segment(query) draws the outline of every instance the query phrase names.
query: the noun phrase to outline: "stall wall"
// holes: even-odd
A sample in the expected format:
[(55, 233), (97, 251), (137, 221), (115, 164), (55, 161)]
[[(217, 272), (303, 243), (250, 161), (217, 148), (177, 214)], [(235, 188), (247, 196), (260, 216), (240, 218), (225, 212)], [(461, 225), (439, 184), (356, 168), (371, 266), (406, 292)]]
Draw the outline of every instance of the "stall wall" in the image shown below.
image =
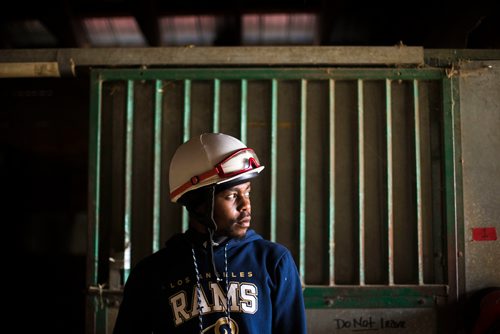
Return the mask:
[(463, 171), (463, 182), (465, 257), (465, 282), (467, 293), (472, 294), (482, 289), (492, 287), (500, 287), (500, 272), (498, 262), (500, 258), (500, 242), (498, 238), (500, 222), (500, 61), (476, 61), (462, 64), (460, 74), (460, 99), (462, 139)]

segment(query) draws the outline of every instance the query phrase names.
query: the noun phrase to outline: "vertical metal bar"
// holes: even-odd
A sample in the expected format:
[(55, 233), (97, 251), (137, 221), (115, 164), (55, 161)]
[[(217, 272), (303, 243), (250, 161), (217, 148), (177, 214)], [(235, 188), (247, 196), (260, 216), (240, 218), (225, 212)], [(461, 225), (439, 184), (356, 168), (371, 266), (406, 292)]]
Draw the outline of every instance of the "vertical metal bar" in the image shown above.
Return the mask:
[[(89, 214), (88, 236), (87, 273), (86, 278), (87, 286), (96, 286), (98, 282), (99, 250), (100, 228), (100, 194), (101, 150), (102, 116), (102, 81), (99, 75), (92, 71), (91, 84), (91, 97), (90, 128), (89, 159), (89, 180), (88, 178), (89, 190), (88, 210)], [(99, 309), (94, 296), (87, 296), (86, 319), (86, 333), (96, 333), (96, 313)]]
[(98, 75), (94, 75), (92, 80), (91, 95), (91, 108), (92, 106), (90, 125), (91, 134), (90, 139), (91, 140), (89, 150), (90, 154), (89, 161), (89, 193), (91, 197), (89, 201), (89, 210), (90, 214), (89, 225), (89, 249), (91, 250), (89, 253), (89, 284), (94, 285), (98, 283), (99, 248), (100, 228), (100, 188), (101, 156), (102, 116), (102, 81)]
[(331, 286), (335, 285), (335, 80), (331, 79), (329, 81), (329, 256), (329, 285)]
[[(184, 121), (183, 128), (183, 142), (189, 141), (190, 137), (191, 110), (191, 79), (184, 79), (184, 110), (183, 123)], [(182, 230), (185, 231), (188, 229), (189, 221), (189, 215), (186, 208), (183, 205), (182, 212)]]
[(162, 138), (162, 109), (163, 93), (162, 80), (156, 80), (155, 85), (155, 112), (154, 135), (154, 186), (153, 209), (153, 242), (152, 249), (154, 253), (160, 249), (160, 210), (161, 170), (161, 150), (162, 146), (161, 142)]
[(358, 209), (359, 251), (359, 281), (360, 285), (365, 285), (365, 209), (365, 178), (364, 155), (364, 110), (363, 87), (363, 80), (358, 79), (358, 153)]
[(240, 133), (240, 139), (245, 145), (247, 142), (247, 107), (248, 103), (247, 102), (248, 89), (247, 80), (242, 78), (241, 83), (241, 112)]
[(391, 80), (386, 78), (386, 140), (387, 168), (386, 172), (387, 178), (387, 221), (388, 255), (388, 277), (389, 285), (394, 285), (394, 206), (393, 183), (393, 157), (392, 134), (392, 99)]
[(190, 138), (190, 134), (191, 112), (191, 80), (189, 79), (185, 79), (184, 82), (184, 104), (183, 127), (183, 142), (187, 142)]
[(213, 100), (213, 132), (218, 134), (219, 130), (220, 118), (220, 80), (218, 79), (214, 79), (214, 90), (213, 95), (214, 93)]
[(423, 244), (422, 199), (422, 188), (421, 165), (421, 144), (420, 140), (421, 135), (420, 118), (419, 98), (418, 85), (418, 81), (414, 78), (413, 83), (414, 116), (414, 125), (415, 163), (415, 171), (416, 193), (417, 236), (418, 258), (418, 280), (420, 285), (424, 285), (423, 252)]
[(307, 144), (306, 140), (307, 130), (307, 80), (303, 79), (301, 81), (301, 111), (300, 140), (300, 212), (299, 217), (300, 253), (300, 275), (303, 283), (305, 283), (306, 239), (306, 164), (306, 154)]
[(132, 175), (133, 141), (134, 97), (134, 80), (127, 80), (127, 99), (125, 145), (125, 193), (124, 238), (124, 244), (125, 248), (124, 253), (124, 283), (127, 280), (131, 266), (131, 232), (132, 198)]
[(271, 172), (270, 207), (270, 241), (276, 241), (276, 230), (277, 208), (277, 173), (278, 169), (277, 162), (277, 148), (278, 118), (278, 83), (277, 79), (273, 79), (272, 84), (271, 119), (271, 141), (270, 145), (271, 153), (271, 164), (270, 168)]

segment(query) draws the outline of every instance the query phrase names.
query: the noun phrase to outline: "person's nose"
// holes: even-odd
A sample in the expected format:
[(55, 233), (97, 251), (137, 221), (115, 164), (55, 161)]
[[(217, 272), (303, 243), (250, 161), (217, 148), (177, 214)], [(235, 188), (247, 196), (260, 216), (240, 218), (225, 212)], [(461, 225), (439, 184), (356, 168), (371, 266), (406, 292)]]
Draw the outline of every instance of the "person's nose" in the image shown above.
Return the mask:
[(250, 198), (246, 196), (242, 196), (240, 200), (239, 206), (239, 210), (242, 211), (250, 211), (251, 207), (251, 205)]

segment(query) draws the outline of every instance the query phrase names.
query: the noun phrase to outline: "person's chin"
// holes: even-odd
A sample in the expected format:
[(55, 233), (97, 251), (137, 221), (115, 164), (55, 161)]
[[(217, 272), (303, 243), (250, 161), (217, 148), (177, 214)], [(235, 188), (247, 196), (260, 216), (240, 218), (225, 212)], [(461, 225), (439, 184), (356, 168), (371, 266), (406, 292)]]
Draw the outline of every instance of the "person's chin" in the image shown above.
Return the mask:
[(234, 238), (241, 239), (245, 237), (248, 230), (248, 227), (242, 227), (236, 226), (232, 229), (231, 234), (231, 236)]

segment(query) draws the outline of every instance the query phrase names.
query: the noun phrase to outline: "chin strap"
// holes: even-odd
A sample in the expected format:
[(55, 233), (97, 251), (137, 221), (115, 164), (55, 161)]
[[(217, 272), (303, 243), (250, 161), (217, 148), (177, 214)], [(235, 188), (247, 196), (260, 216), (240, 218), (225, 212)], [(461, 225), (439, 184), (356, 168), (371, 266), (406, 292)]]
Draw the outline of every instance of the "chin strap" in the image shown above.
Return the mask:
[(215, 231), (211, 229), (209, 229), (209, 240), (210, 246), (209, 244), (210, 257), (213, 270), (213, 272), (218, 282), (222, 281), (222, 279), (216, 267), (215, 263), (214, 250), (214, 246), (218, 246), (218, 244), (214, 242), (214, 237)]
[(205, 195), (206, 197), (206, 201), (209, 205), (210, 212), (201, 212), (203, 213), (197, 212), (198, 208), (187, 206), (186, 207), (190, 214), (192, 216), (209, 230), (217, 231), (217, 225), (214, 218), (215, 196), (215, 185), (210, 188), (210, 193)]
[(215, 198), (215, 184), (210, 188), (210, 192), (207, 195), (207, 200), (209, 204), (210, 212), (206, 212), (200, 213), (195, 210), (189, 210), (190, 214), (207, 228), (208, 234), (208, 238), (207, 242), (210, 243), (206, 246), (209, 250), (210, 261), (213, 269), (213, 273), (219, 283), (222, 279), (215, 266), (214, 250), (213, 248), (219, 244), (214, 241), (215, 233), (217, 229), (217, 225), (214, 218)]
[[(217, 239), (215, 233), (217, 229), (217, 225), (214, 218), (215, 198), (215, 185), (211, 187), (210, 195), (207, 195), (209, 203), (210, 212), (198, 213), (200, 212), (190, 211), (190, 212), (199, 222), (206, 226), (208, 233), (208, 238), (206, 248), (208, 248), (211, 265), (217, 283), (221, 283), (223, 279), (217, 269), (215, 264), (214, 247), (220, 245), (213, 239)], [(197, 287), (196, 291), (197, 295), (199, 318), (199, 325), (200, 333), (203, 333), (203, 324), (201, 304), (201, 291), (200, 273), (198, 268), (195, 250), (193, 245), (192, 252), (196, 277), (196, 283)], [(229, 297), (229, 283), (227, 251), (228, 244), (226, 243), (224, 250), (224, 264), (226, 293), (226, 320), (228, 325), (231, 326), (230, 310), (231, 306), (231, 301)], [(228, 238), (217, 238), (225, 241)]]
[(212, 264), (213, 272), (218, 282), (222, 280), (217, 270), (215, 263), (214, 250), (214, 246), (218, 245), (214, 240), (216, 229), (217, 231), (217, 225), (214, 218), (215, 198), (215, 185), (213, 185), (210, 190), (209, 201), (210, 214), (199, 215), (203, 217), (201, 222), (207, 227), (209, 239), (209, 245), (207, 245), (209, 248), (211, 264)]

